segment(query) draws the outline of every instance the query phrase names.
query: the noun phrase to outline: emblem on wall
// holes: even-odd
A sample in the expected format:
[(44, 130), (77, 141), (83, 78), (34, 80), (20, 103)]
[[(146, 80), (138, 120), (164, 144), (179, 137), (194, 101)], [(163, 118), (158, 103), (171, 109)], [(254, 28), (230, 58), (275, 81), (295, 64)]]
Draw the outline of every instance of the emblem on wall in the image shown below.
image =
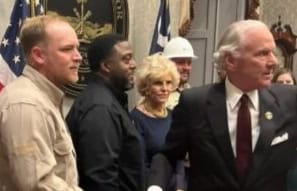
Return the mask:
[(101, 35), (107, 34), (112, 32), (128, 36), (128, 9), (127, 0), (57, 0), (46, 0), (44, 4), (46, 14), (58, 15), (64, 17), (72, 26), (75, 30), (79, 38), (80, 42), (80, 50), (83, 60), (80, 66), (79, 71), (79, 82), (65, 86), (65, 91), (67, 95), (73, 96), (77, 96), (81, 90), (83, 90), (86, 84), (90, 71), (87, 59), (87, 49), (90, 42), (95, 38)]

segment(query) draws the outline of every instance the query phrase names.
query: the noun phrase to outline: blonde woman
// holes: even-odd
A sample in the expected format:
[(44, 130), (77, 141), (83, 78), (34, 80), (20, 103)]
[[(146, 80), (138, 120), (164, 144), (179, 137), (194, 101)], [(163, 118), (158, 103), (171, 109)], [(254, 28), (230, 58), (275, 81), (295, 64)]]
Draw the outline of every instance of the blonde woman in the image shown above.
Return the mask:
[[(142, 64), (139, 65), (136, 71), (136, 85), (139, 92), (143, 97), (142, 101), (132, 110), (131, 115), (133, 119), (138, 126), (145, 145), (146, 167), (149, 170), (153, 156), (160, 150), (164, 143), (167, 134), (169, 130), (172, 117), (170, 110), (166, 108), (166, 103), (171, 92), (177, 88), (179, 83), (179, 74), (174, 63), (164, 56), (156, 53), (155, 55), (149, 56), (144, 59)], [(177, 164), (176, 173), (172, 176), (172, 180), (169, 184), (167, 190), (184, 190), (184, 167), (182, 161)]]

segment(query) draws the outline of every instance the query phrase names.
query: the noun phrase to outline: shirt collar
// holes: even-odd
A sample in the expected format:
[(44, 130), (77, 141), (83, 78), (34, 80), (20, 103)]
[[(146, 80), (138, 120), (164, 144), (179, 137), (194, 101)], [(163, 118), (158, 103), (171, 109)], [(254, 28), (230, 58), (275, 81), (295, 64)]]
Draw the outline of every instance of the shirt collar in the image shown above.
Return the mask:
[[(245, 93), (231, 83), (227, 77), (225, 81), (226, 92), (226, 96), (227, 102), (232, 110), (236, 107), (241, 97), (241, 96)], [(245, 94), (249, 97), (251, 105), (256, 111), (259, 111), (259, 101), (258, 90), (252, 90), (254, 91), (246, 92)]]
[(28, 78), (43, 92), (44, 92), (53, 103), (55, 105), (58, 107), (61, 107), (63, 100), (64, 94), (62, 90), (56, 86), (44, 76), (31, 66), (30, 65), (26, 65), (25, 67), (22, 75)]
[(89, 77), (90, 82), (92, 82), (92, 81), (96, 83), (102, 83), (110, 90), (113, 95), (118, 101), (127, 112), (128, 112), (128, 97), (127, 93), (124, 92), (113, 86), (114, 85), (105, 79), (100, 75), (95, 73), (91, 73)]
[(186, 83), (176, 89), (176, 91), (181, 92), (185, 89), (187, 89), (191, 88), (190, 84), (188, 83)]

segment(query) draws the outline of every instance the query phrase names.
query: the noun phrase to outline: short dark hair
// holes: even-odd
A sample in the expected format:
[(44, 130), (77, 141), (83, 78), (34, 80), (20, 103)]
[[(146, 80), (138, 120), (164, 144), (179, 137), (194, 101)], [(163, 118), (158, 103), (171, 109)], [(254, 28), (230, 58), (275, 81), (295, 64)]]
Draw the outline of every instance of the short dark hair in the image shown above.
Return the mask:
[(96, 72), (99, 70), (100, 66), (101, 63), (112, 55), (113, 49), (115, 44), (118, 44), (116, 43), (128, 40), (123, 36), (118, 34), (112, 33), (108, 34), (102, 35), (94, 39), (91, 43), (88, 49), (88, 61), (90, 68), (90, 69), (92, 72)]

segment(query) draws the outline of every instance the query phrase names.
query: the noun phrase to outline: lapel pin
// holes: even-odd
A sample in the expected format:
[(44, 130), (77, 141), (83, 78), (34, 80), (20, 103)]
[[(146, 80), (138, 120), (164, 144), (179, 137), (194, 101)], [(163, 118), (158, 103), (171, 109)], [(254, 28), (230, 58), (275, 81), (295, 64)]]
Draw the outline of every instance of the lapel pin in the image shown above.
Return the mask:
[(266, 112), (265, 113), (265, 117), (267, 120), (271, 120), (273, 117), (273, 116), (272, 112), (268, 111)]

